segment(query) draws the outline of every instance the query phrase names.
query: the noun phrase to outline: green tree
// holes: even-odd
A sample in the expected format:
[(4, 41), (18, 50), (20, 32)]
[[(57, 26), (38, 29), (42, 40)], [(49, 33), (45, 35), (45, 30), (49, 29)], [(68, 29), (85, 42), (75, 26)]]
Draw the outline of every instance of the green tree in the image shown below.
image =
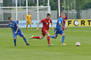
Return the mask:
[(91, 2), (88, 3), (84, 4), (86, 5), (83, 5), (82, 9), (87, 9), (91, 8)]

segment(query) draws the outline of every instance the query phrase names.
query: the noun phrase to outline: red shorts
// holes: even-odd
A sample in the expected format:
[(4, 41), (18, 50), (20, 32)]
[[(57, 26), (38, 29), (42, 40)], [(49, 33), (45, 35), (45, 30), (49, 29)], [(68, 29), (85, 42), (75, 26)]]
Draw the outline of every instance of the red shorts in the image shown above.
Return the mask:
[(48, 30), (46, 29), (42, 29), (42, 35), (45, 36)]

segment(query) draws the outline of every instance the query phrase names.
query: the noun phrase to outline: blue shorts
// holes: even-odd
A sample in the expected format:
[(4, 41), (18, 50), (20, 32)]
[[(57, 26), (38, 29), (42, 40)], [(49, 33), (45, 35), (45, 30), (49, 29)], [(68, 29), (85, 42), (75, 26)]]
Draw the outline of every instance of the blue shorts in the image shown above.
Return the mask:
[(18, 34), (20, 37), (24, 37), (23, 32), (22, 34), (21, 30), (17, 30), (19, 31), (15, 34), (15, 32), (13, 32), (13, 38), (16, 39)]
[(64, 31), (63, 30), (55, 29), (55, 35), (57, 38), (58, 34), (62, 34), (60, 35), (64, 34)]

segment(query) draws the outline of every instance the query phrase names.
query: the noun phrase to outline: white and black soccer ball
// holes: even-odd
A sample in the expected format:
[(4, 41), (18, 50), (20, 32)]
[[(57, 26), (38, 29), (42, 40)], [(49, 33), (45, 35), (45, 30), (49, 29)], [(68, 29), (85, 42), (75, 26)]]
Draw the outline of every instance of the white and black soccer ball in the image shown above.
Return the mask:
[(75, 44), (78, 48), (80, 46), (80, 42), (76, 42)]

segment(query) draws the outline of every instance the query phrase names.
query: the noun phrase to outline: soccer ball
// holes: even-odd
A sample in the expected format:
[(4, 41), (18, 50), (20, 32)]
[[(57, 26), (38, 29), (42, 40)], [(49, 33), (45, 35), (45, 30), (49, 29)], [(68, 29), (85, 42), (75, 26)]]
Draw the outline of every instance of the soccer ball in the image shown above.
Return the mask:
[(75, 46), (76, 45), (78, 48), (80, 46), (80, 42), (76, 42)]

